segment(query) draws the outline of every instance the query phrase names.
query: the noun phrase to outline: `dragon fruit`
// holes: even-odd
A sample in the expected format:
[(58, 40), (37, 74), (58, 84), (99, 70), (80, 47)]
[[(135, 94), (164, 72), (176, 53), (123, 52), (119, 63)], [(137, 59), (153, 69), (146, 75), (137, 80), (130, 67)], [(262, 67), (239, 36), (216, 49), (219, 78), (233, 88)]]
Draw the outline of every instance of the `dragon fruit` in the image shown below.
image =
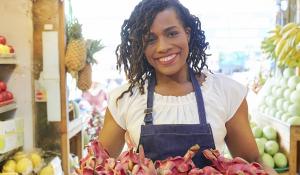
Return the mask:
[(145, 157), (144, 151), (141, 145), (138, 152), (134, 151), (134, 147), (131, 145), (128, 150), (124, 152), (117, 158), (111, 158), (99, 141), (95, 140), (87, 145), (88, 152), (87, 156), (80, 160), (80, 169), (76, 170), (79, 175), (241, 175), (239, 174), (248, 175), (269, 175), (262, 168), (262, 166), (256, 162), (250, 163), (239, 157), (231, 159), (226, 158), (220, 154), (218, 150), (211, 149), (207, 149), (203, 151), (204, 156), (212, 162), (212, 166), (207, 166), (201, 169), (197, 168), (192, 160), (192, 159), (200, 149), (200, 145), (195, 145), (190, 148), (183, 157), (181, 156), (170, 157), (164, 160), (158, 160), (153, 163), (153, 161)]
[(260, 164), (255, 162), (251, 163), (250, 163), (243, 159), (239, 157), (236, 157), (232, 159), (224, 158), (226, 157), (221, 156), (218, 150), (208, 149), (207, 149), (203, 151), (204, 156), (212, 162), (214, 167), (223, 174), (226, 175), (237, 175), (241, 174), (246, 175), (269, 175), (262, 168)]

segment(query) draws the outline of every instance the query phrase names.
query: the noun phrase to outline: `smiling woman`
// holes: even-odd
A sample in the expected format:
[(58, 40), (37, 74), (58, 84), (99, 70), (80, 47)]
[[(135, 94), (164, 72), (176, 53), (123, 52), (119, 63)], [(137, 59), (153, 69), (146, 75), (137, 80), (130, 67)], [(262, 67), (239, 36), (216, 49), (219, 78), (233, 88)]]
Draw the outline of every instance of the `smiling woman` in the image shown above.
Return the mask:
[[(121, 30), (121, 41), (116, 50), (117, 58), (117, 68), (124, 71), (128, 82), (110, 92), (108, 107), (106, 111), (104, 125), (100, 133), (99, 140), (111, 156), (117, 157), (120, 153), (125, 142), (124, 134), (130, 141), (130, 146), (136, 149), (138, 146), (142, 146), (146, 156), (154, 161), (162, 160), (172, 156), (183, 156), (190, 147), (196, 144), (200, 145), (200, 150), (193, 159), (199, 169), (211, 164), (204, 156), (202, 151), (206, 149), (222, 149), (225, 143), (234, 157), (241, 157), (251, 162), (260, 161), (257, 146), (251, 131), (248, 118), (248, 108), (246, 100), (247, 90), (243, 85), (223, 75), (213, 73), (209, 71), (206, 61), (209, 56), (206, 52), (208, 44), (199, 18), (193, 15), (177, 0), (142, 0), (134, 9), (128, 19), (124, 20)], [(273, 170), (263, 167), (271, 174), (276, 174)]]
[[(142, 0), (135, 6), (130, 14), (120, 25), (122, 30), (117, 32), (115, 36), (108, 35), (109, 32), (113, 35), (117, 27), (112, 27), (118, 23), (112, 24), (118, 17), (111, 10), (123, 10), (111, 8), (105, 20), (98, 20), (97, 25), (97, 35), (103, 35), (103, 42), (112, 50), (106, 50), (110, 55), (106, 60), (114, 60), (112, 54), (116, 52), (116, 66), (118, 70), (124, 72), (127, 83), (113, 89), (109, 94), (108, 107), (105, 114), (104, 126), (100, 133), (99, 141), (112, 157), (118, 157), (125, 143), (125, 133), (130, 141), (131, 145), (135, 150), (139, 145), (144, 147), (145, 156), (155, 161), (165, 159), (170, 156), (182, 155), (194, 144), (200, 145), (200, 150), (192, 161), (200, 168), (210, 164), (201, 151), (207, 148), (222, 150), (225, 143), (234, 157), (241, 157), (251, 162), (260, 161), (258, 150), (249, 125), (248, 116), (248, 107), (246, 99), (247, 88), (241, 84), (223, 75), (214, 73), (208, 69), (207, 59), (211, 58), (208, 53), (208, 44), (205, 31), (198, 16), (205, 7), (204, 1), (194, 1), (199, 8), (195, 16), (177, 0)], [(221, 32), (228, 27), (226, 19), (221, 26)], [(107, 71), (102, 74), (94, 73), (98, 75), (108, 75)], [(105, 65), (100, 59), (99, 65)], [(86, 29), (90, 28), (87, 22)], [(231, 44), (227, 41), (227, 47)], [(117, 35), (121, 39), (116, 39)], [(113, 44), (118, 41), (118, 45)]]

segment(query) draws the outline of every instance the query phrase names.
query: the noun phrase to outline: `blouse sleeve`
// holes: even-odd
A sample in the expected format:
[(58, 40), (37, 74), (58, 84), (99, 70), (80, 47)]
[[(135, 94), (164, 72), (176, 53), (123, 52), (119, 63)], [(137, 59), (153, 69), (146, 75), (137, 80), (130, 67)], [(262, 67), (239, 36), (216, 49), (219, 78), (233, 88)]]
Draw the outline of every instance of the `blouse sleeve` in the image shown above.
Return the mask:
[(240, 106), (242, 102), (246, 97), (248, 92), (248, 88), (240, 83), (228, 77), (224, 76), (223, 82), (225, 98), (225, 105), (227, 113), (226, 121), (230, 120), (234, 115)]
[[(122, 93), (123, 92), (128, 89), (128, 85), (126, 84), (124, 85), (123, 85), (114, 89), (108, 93), (108, 108), (112, 116), (118, 125), (122, 128), (126, 130), (126, 118), (128, 107), (129, 93), (124, 94), (124, 96), (120, 99), (119, 100), (118, 98)], [(117, 102), (117, 98), (118, 100)]]

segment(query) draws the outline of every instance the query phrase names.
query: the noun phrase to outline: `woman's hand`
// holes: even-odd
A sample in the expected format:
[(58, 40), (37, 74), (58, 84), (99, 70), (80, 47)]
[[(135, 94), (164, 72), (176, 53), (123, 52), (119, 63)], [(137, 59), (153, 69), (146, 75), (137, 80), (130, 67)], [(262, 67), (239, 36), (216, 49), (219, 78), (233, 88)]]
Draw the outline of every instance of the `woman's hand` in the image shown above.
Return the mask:
[(126, 131), (117, 124), (113, 118), (108, 108), (107, 109), (105, 115), (104, 125), (100, 132), (99, 139), (104, 148), (106, 149), (111, 157), (117, 157), (121, 152), (123, 148), (125, 140), (124, 135)]

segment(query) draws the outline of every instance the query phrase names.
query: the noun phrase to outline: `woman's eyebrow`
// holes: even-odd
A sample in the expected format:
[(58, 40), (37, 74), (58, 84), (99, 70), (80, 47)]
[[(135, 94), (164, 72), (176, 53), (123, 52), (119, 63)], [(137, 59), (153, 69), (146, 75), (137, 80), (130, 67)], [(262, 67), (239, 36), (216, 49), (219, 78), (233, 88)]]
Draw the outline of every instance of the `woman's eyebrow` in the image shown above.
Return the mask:
[(164, 32), (167, 32), (176, 28), (178, 27), (176, 26), (169, 26), (171, 27), (166, 27), (168, 28), (164, 29)]

